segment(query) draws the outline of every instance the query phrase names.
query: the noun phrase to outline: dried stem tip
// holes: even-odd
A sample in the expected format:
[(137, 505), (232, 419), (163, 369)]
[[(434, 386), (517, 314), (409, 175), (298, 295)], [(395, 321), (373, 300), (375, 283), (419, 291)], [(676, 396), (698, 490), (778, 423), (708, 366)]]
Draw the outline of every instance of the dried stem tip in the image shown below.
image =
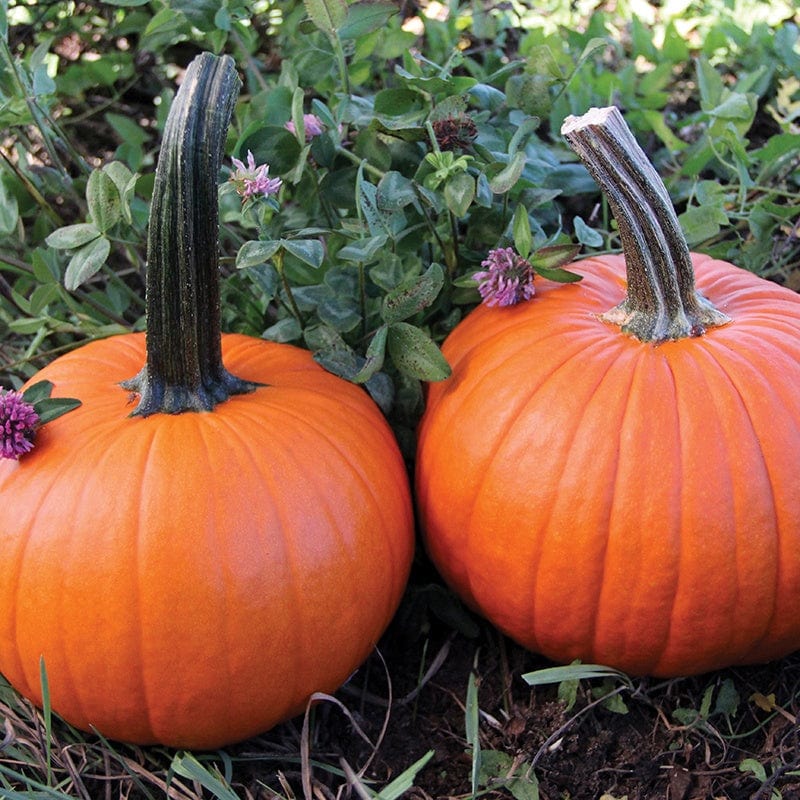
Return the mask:
[(700, 335), (709, 327), (729, 323), (730, 319), (696, 291), (691, 256), (668, 193), (656, 170), (645, 155), (616, 107), (592, 108), (580, 117), (568, 117), (560, 130), (601, 188), (617, 221), (627, 266), (628, 294), (621, 304), (603, 315), (604, 321), (620, 325), (622, 330), (644, 341), (658, 342)]

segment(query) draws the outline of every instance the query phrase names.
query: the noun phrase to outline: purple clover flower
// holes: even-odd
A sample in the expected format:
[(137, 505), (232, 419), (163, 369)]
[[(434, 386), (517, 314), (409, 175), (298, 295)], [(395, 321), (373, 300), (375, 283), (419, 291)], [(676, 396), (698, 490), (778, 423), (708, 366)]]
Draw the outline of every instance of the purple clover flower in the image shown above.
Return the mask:
[(255, 196), (268, 197), (277, 193), (282, 185), (281, 178), (269, 178), (269, 165), (265, 164), (257, 165), (252, 152), (248, 150), (247, 157), (247, 165), (237, 158), (231, 159), (236, 170), (232, 174), (230, 180), (234, 185), (238, 194), (245, 200)]
[[(304, 114), (303, 119), (306, 143), (307, 142), (324, 132), (324, 127), (320, 118), (314, 114)], [(296, 129), (294, 122), (290, 120), (285, 125), (286, 129), (295, 135)]]
[(534, 274), (533, 267), (510, 247), (491, 250), (481, 264), (486, 270), (474, 273), (473, 279), (479, 282), (478, 290), (484, 303), (489, 306), (510, 306), (534, 297), (535, 291), (533, 284)]
[(33, 438), (40, 419), (33, 405), (24, 400), (21, 392), (10, 391), (6, 392), (0, 391), (0, 458), (17, 459), (22, 455), (30, 451), (33, 447)]

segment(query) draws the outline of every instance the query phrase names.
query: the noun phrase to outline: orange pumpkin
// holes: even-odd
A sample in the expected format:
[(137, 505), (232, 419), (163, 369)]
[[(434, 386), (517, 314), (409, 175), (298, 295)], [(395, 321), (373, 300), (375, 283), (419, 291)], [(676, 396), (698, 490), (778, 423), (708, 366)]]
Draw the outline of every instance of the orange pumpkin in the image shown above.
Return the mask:
[(800, 296), (722, 261), (688, 253), (662, 185), (615, 110), (603, 109), (567, 121), (564, 131), (606, 193), (620, 227), (626, 255), (589, 258), (571, 265), (584, 279), (578, 284), (541, 283), (533, 300), (510, 308), (479, 307), (454, 330), (442, 348), (454, 371), (448, 380), (430, 386), (419, 434), (416, 487), (426, 547), (445, 579), (467, 602), (521, 644), (554, 660), (603, 663), (637, 674), (673, 676), (774, 659), (800, 647)]
[[(413, 550), (413, 522), (405, 464), (388, 425), (365, 391), (324, 371), (305, 350), (243, 336), (214, 333), (216, 248), (197, 247), (198, 219), (205, 236), (217, 237), (215, 204), (220, 152), (202, 175), (192, 203), (181, 203), (165, 189), (165, 202), (154, 202), (149, 248), (148, 323), (165, 335), (162, 341), (134, 333), (92, 343), (51, 363), (33, 379), (53, 382), (53, 395), (77, 397), (83, 405), (40, 429), (32, 453), (0, 466), (0, 574), (0, 670), (22, 694), (41, 704), (40, 658), (45, 665), (52, 708), (74, 725), (126, 741), (208, 749), (243, 739), (303, 710), (312, 692), (336, 690), (368, 655), (392, 617), (405, 586)], [(211, 125), (211, 151), (221, 151), (236, 79), (231, 60), (204, 56), (192, 64), (173, 107), (175, 133), (188, 129), (199, 137), (177, 137), (202, 152), (203, 119), (196, 129), (175, 111), (197, 116), (229, 109)], [(139, 371), (147, 351), (147, 366), (132, 386), (151, 407), (132, 416), (131, 392), (118, 385)], [(200, 268), (195, 281), (174, 281), (171, 259)], [(170, 258), (160, 258), (194, 223), (196, 230)], [(181, 361), (200, 365), (194, 383), (182, 371)], [(179, 413), (178, 401), (187, 408), (206, 407), (211, 396), (213, 411)], [(159, 171), (172, 145), (168, 124)], [(157, 305), (178, 309), (175, 319), (158, 312)], [(195, 217), (168, 219), (175, 208)], [(189, 284), (199, 287), (194, 299), (185, 296)], [(185, 315), (175, 290), (184, 290)]]

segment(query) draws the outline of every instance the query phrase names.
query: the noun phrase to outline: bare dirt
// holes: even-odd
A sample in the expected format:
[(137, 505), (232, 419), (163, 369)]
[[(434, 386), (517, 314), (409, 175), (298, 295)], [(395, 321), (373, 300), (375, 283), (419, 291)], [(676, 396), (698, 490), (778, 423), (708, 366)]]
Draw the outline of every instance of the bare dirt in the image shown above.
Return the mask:
[[(536, 781), (542, 800), (765, 800), (800, 800), (800, 654), (765, 666), (731, 669), (702, 676), (665, 681), (634, 679), (632, 690), (613, 682), (581, 682), (569, 709), (557, 686), (531, 687), (520, 676), (553, 665), (498, 634), (490, 625), (465, 611), (435, 582), (412, 584), (400, 613), (368, 664), (336, 695), (377, 747), (375, 751), (358, 736), (350, 719), (332, 703), (316, 706), (311, 758), (324, 765), (348, 764), (355, 770), (370, 761), (365, 777), (380, 789), (431, 750), (433, 755), (405, 797), (423, 800), (470, 797), (474, 753), (466, 737), (467, 691), (471, 672), (475, 676), (480, 717), (481, 771), (478, 794), (487, 798), (535, 799)], [(242, 753), (282, 746), (301, 736), (299, 720), (280, 727), (265, 738), (242, 745)], [(334, 797), (344, 781), (322, 767), (312, 769), (318, 797)], [(263, 771), (250, 787), (256, 797), (274, 797), (264, 786), (282, 790), (276, 773), (265, 780)], [(616, 689), (620, 693), (603, 703), (598, 694)], [(290, 786), (301, 777), (288, 771), (284, 777)], [(381, 737), (390, 693), (392, 700), (385, 732)]]

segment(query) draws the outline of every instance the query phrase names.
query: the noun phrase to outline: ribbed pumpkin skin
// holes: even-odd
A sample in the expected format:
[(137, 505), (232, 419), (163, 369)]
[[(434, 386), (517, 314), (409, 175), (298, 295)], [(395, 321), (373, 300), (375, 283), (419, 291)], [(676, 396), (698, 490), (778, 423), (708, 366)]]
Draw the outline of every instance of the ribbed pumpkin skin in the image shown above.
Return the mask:
[(93, 343), (52, 363), (35, 377), (54, 382), (53, 396), (78, 397), (84, 405), (41, 428), (31, 455), (0, 465), (0, 670), (21, 693), (41, 703), (39, 661), (44, 657), (53, 708), (74, 725), (120, 740), (209, 749), (249, 737), (303, 710), (312, 691), (334, 691), (367, 656), (395, 612), (406, 582), (413, 551), (413, 524), (406, 470), (390, 428), (366, 393), (322, 370), (305, 350), (236, 335), (223, 335), (223, 356), (231, 373), (270, 385), (220, 404), (213, 412), (128, 418), (134, 406), (117, 383), (136, 374), (144, 360), (144, 337), (133, 334)]
[(442, 347), (454, 370), (449, 380), (429, 386), (428, 403), (419, 431), (416, 485), (423, 535), (430, 555), (451, 587), (504, 632), (530, 649), (563, 663), (575, 659), (615, 666), (631, 673), (672, 676), (774, 659), (800, 647), (800, 297), (726, 263), (693, 254), (698, 290), (735, 320), (702, 336), (653, 346), (626, 335), (596, 317), (624, 299), (625, 271), (622, 257), (598, 257), (571, 266), (585, 277), (580, 284), (558, 285), (537, 281), (537, 298), (513, 308), (477, 308), (452, 333)]

